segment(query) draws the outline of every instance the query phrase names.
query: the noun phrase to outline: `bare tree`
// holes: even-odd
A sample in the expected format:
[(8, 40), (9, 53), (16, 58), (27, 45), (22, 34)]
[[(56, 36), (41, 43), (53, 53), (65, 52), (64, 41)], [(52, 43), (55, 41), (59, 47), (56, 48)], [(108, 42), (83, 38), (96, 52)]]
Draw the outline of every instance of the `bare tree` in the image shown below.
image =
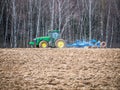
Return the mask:
[(37, 38), (40, 34), (40, 23), (41, 11), (41, 2), (43, 1), (39, 0), (38, 3), (38, 9), (37, 22), (37, 27), (36, 32), (36, 36)]
[(14, 48), (18, 47), (17, 46), (17, 18), (16, 7), (15, 0), (12, 0), (12, 11), (13, 15), (12, 13), (13, 21), (13, 27), (14, 35), (13, 33), (14, 37)]
[(108, 45), (108, 40), (109, 28), (110, 16), (111, 8), (110, 10), (110, 6), (109, 4), (108, 13), (107, 19), (106, 32), (106, 42)]
[(92, 13), (92, 0), (89, 0), (89, 40), (93, 39), (92, 38), (92, 15), (91, 17)]

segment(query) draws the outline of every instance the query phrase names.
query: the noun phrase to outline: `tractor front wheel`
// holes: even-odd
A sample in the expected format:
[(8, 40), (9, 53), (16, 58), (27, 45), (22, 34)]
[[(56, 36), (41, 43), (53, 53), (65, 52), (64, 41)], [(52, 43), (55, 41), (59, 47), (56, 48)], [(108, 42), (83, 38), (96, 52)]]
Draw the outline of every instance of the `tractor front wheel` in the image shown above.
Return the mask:
[(47, 48), (48, 47), (48, 43), (45, 41), (41, 41), (39, 44), (39, 48)]
[(57, 41), (56, 39), (55, 46), (58, 48), (64, 48), (66, 45), (64, 40), (62, 39), (58, 39)]

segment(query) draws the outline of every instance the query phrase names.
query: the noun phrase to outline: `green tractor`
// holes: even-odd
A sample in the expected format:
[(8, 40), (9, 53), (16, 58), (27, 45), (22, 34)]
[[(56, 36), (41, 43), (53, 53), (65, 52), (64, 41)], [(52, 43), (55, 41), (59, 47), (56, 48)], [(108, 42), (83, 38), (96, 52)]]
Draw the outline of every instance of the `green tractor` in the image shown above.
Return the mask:
[(64, 40), (62, 38), (61, 40), (60, 31), (58, 30), (51, 30), (49, 31), (48, 32), (48, 36), (38, 37), (34, 39), (34, 41), (29, 42), (29, 46), (30, 45), (41, 48), (53, 47), (54, 49), (54, 47), (59, 48), (64, 48), (66, 45)]

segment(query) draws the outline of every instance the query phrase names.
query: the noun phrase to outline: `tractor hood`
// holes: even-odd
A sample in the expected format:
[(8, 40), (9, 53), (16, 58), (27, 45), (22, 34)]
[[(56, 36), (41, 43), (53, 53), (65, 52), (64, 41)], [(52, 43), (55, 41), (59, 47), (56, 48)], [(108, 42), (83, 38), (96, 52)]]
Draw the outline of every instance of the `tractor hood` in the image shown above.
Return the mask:
[(47, 40), (51, 38), (48, 36), (42, 36), (44, 37), (39, 37), (33, 39), (35, 40)]
[(28, 44), (33, 46), (34, 44), (34, 42), (30, 41), (32, 42), (28, 42), (30, 43)]

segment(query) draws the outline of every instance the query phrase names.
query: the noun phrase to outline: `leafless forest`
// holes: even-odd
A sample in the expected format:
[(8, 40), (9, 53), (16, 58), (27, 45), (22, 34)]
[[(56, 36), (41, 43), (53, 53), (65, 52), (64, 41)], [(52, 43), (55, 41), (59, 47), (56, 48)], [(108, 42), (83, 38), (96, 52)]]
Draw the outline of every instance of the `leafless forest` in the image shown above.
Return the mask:
[(72, 42), (77, 39), (84, 39), (86, 40), (95, 39), (103, 41), (106, 41), (108, 46), (106, 47), (120, 47), (120, 0), (0, 0), (0, 47), (5, 47), (3, 48), (10, 47), (29, 47), (28, 42), (32, 40), (34, 38), (39, 36), (43, 36), (47, 35), (47, 31), (50, 30), (56, 29), (60, 30), (62, 37), (63, 38), (68, 42)]

